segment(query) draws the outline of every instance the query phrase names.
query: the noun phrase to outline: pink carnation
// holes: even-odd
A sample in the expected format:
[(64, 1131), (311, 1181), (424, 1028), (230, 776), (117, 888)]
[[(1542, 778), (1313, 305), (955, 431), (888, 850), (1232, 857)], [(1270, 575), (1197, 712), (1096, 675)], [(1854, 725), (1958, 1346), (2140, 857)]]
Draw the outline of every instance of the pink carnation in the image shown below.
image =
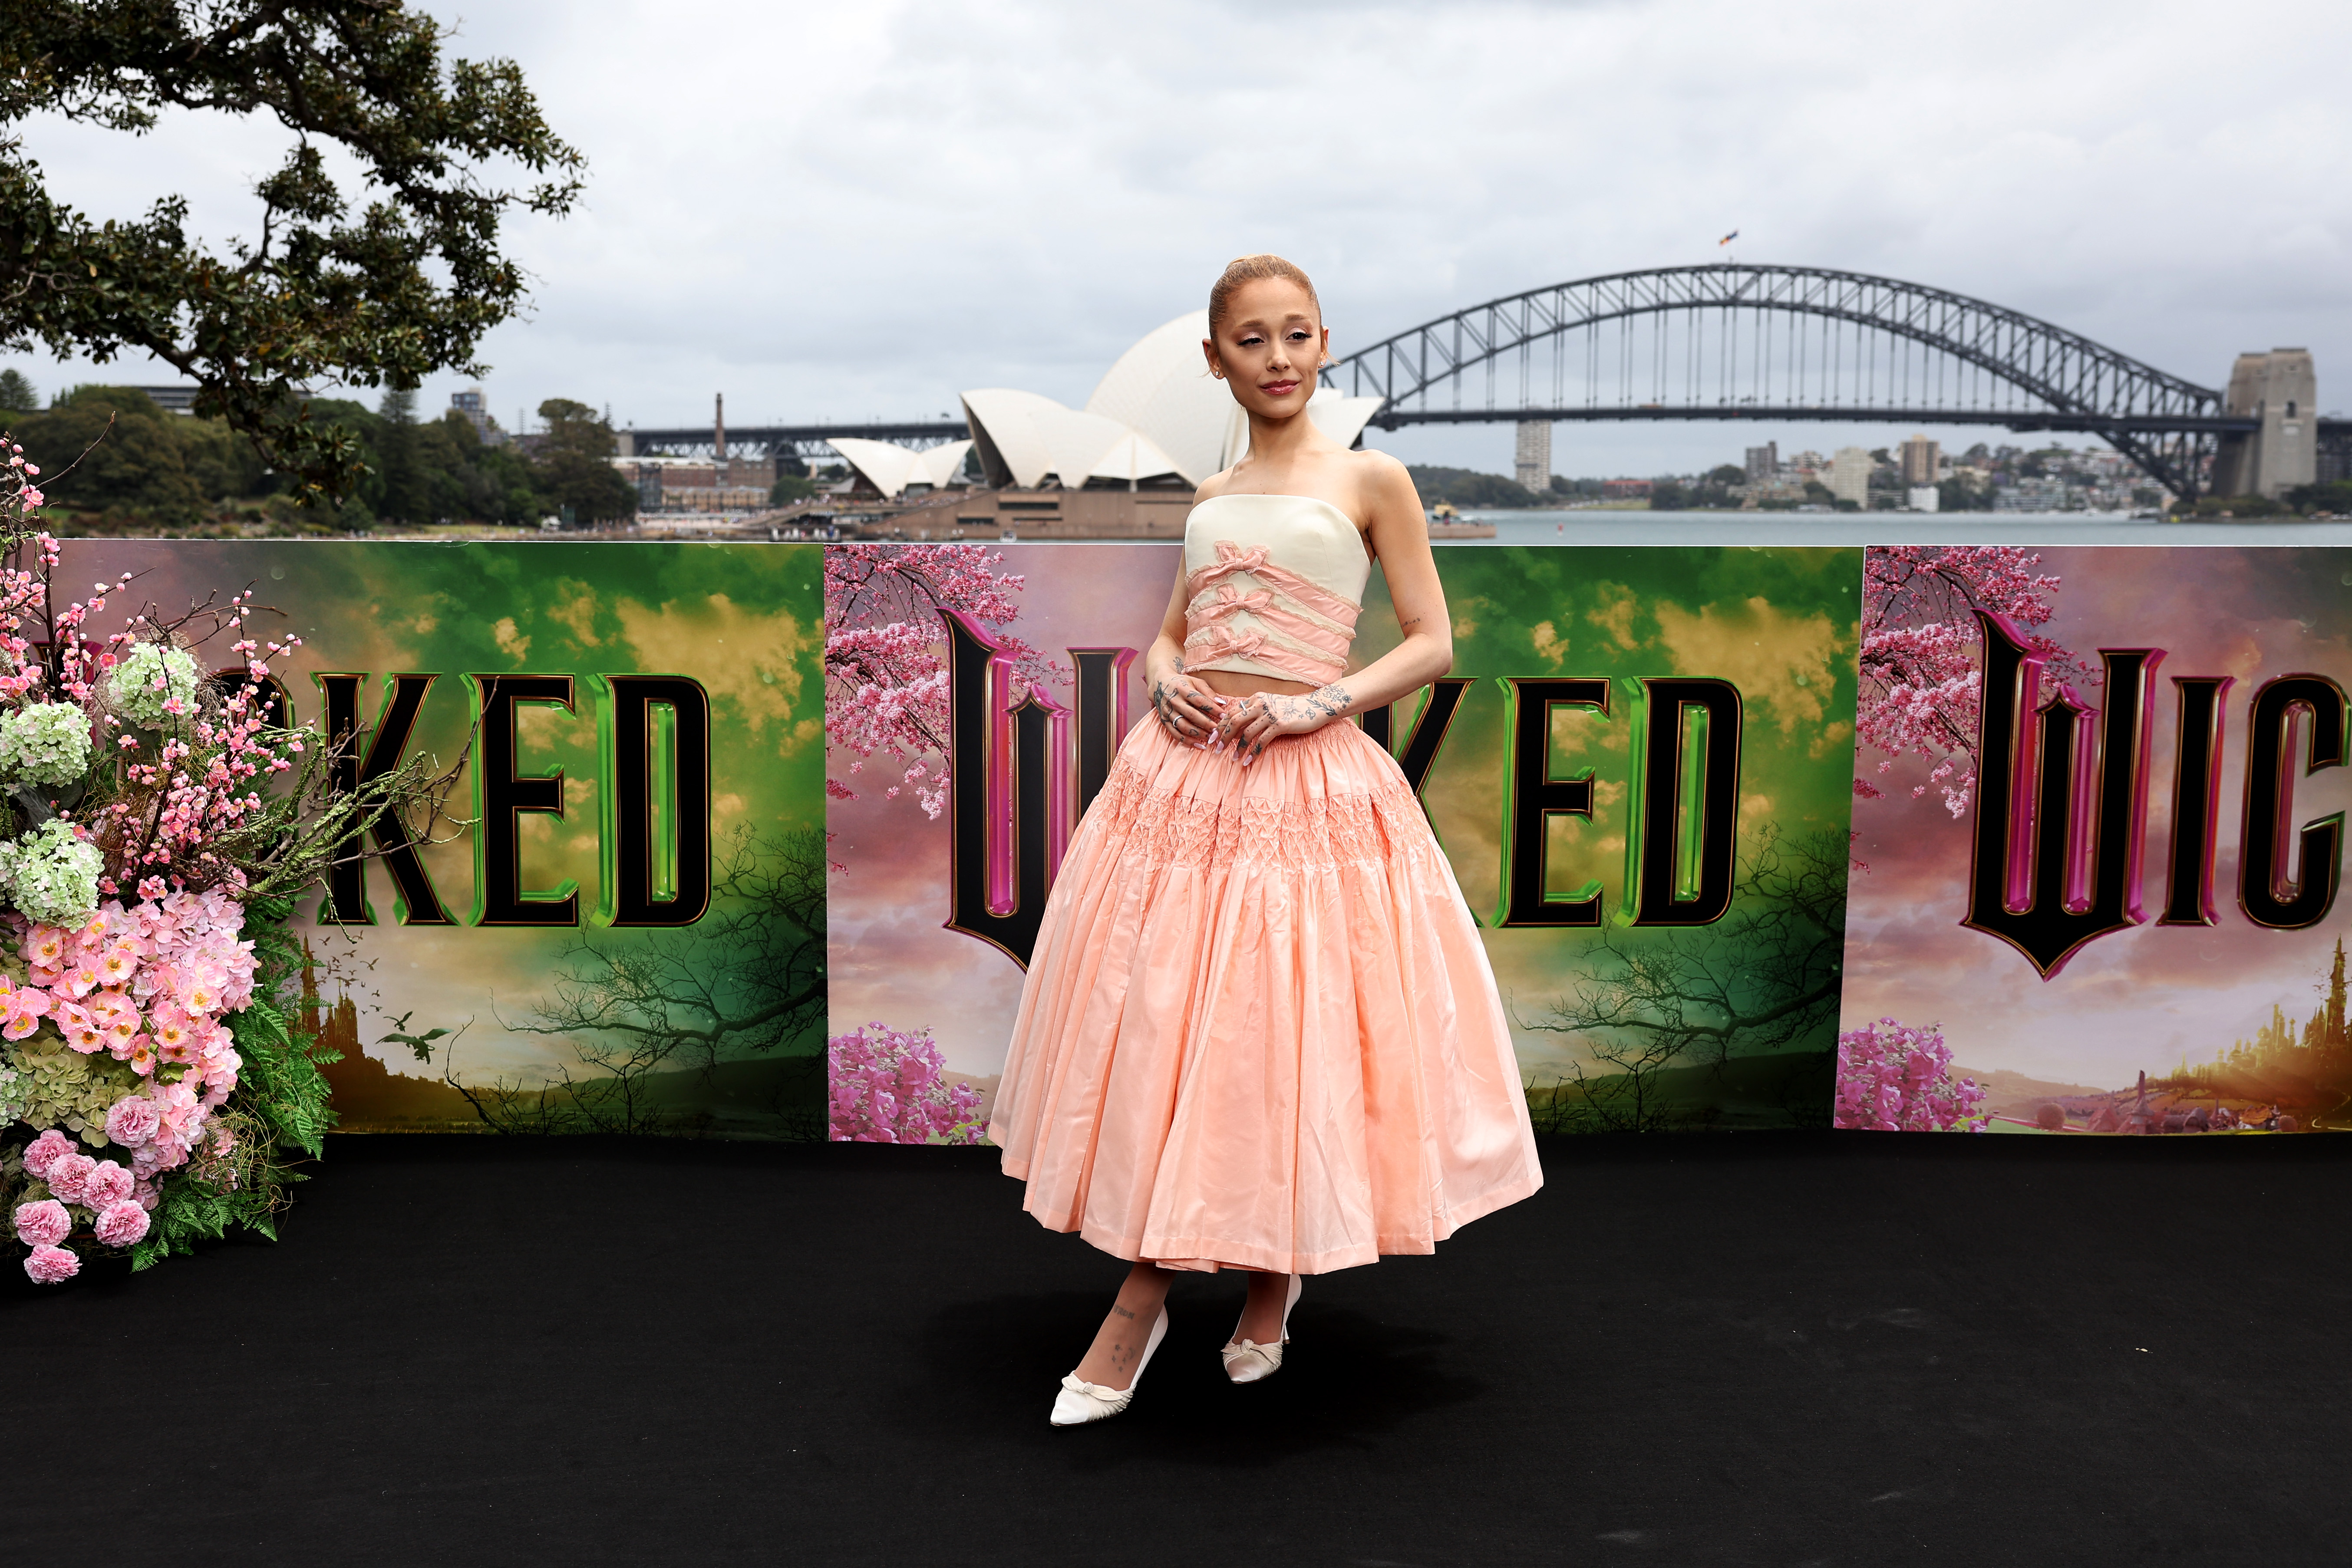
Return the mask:
[(135, 1181), (132, 1174), (110, 1158), (97, 1163), (83, 1181), (80, 1204), (93, 1210), (99, 1210), (129, 1198), (134, 1190)]
[(142, 1095), (132, 1094), (119, 1101), (109, 1110), (106, 1119), (107, 1132), (111, 1141), (127, 1148), (138, 1148), (152, 1139), (161, 1123), (154, 1103)]
[(16, 1234), (20, 1241), (29, 1246), (56, 1246), (70, 1233), (71, 1219), (64, 1205), (53, 1199), (17, 1206), (14, 1217)]
[(67, 1203), (78, 1204), (83, 1202), (83, 1185), (99, 1162), (89, 1156), (69, 1153), (51, 1162), (45, 1177), (53, 1194)]
[(47, 1245), (34, 1248), (25, 1261), (25, 1271), (35, 1283), (58, 1283), (79, 1273), (79, 1259), (72, 1250)]
[(103, 1246), (119, 1249), (133, 1245), (146, 1236), (150, 1223), (147, 1210), (135, 1199), (126, 1197), (108, 1205), (99, 1213), (94, 1227), (97, 1239)]
[(58, 1130), (52, 1128), (42, 1133), (26, 1148), (23, 1158), (26, 1167), (35, 1177), (45, 1179), (52, 1164), (58, 1159), (74, 1153), (73, 1143)]

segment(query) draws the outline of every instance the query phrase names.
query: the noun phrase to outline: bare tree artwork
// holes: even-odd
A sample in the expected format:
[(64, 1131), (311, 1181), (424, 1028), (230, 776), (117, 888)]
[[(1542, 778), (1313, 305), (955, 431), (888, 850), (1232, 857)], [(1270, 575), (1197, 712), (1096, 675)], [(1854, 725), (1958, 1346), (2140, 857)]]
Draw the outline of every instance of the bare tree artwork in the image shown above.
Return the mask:
[(1817, 832), (1793, 841), (1767, 827), (1744, 856), (1731, 914), (1713, 925), (1680, 930), (1654, 941), (1629, 942), (1615, 928), (1603, 928), (1582, 976), (1536, 1020), (1519, 1019), (1522, 1028), (1576, 1036), (1606, 1072), (1589, 1072), (1581, 1062), (1529, 1097), (1538, 1129), (1546, 1131), (1656, 1131), (1675, 1119), (1659, 1075), (1675, 1065), (1720, 1068), (1736, 1055), (1759, 1054), (1834, 1028), (1840, 995), (1847, 882), (1843, 844), (1835, 833)]
[[(583, 1071), (562, 1066), (535, 1088), (504, 1078), (487, 1086), (458, 1082), (452, 1058), (444, 1056), (444, 1079), (463, 1093), (485, 1124), (500, 1132), (675, 1132), (693, 1130), (664, 1108), (656, 1075), (697, 1070), (708, 1078), (722, 1061), (785, 1052), (824, 1020), (825, 883), (822, 833), (803, 830), (773, 841), (740, 828), (714, 872), (712, 910), (698, 925), (677, 932), (634, 934), (625, 940), (583, 935), (560, 959), (553, 990), (520, 1020), (499, 1019), (511, 1032), (560, 1038), (571, 1046)], [(807, 1122), (806, 1135), (822, 1136), (820, 1111), (785, 1119)], [(814, 1054), (810, 1074), (822, 1072), (823, 1056)]]

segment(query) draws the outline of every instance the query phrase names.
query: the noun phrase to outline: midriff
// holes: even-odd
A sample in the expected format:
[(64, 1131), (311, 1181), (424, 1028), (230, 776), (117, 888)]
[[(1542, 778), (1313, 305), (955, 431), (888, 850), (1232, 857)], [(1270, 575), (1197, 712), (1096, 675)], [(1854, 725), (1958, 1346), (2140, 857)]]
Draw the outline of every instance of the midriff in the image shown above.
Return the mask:
[(1308, 683), (1266, 676), (1255, 674), (1221, 670), (1201, 670), (1186, 672), (1216, 693), (1230, 696), (1244, 696), (1264, 693), (1302, 695), (1320, 689)]

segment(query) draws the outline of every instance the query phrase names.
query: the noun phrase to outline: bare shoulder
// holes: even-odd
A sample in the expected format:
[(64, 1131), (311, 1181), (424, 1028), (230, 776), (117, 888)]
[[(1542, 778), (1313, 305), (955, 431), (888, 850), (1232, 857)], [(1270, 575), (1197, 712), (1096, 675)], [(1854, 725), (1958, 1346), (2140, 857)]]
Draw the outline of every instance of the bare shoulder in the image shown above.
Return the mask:
[(1347, 454), (1356, 491), (1357, 515), (1367, 528), (1375, 528), (1391, 513), (1410, 513), (1417, 522), (1422, 513), (1417, 492), (1406, 465), (1390, 453), (1368, 449)]
[(1196, 487), (1194, 497), (1196, 503), (1225, 493), (1234, 481), (1239, 464), (1210, 476)]

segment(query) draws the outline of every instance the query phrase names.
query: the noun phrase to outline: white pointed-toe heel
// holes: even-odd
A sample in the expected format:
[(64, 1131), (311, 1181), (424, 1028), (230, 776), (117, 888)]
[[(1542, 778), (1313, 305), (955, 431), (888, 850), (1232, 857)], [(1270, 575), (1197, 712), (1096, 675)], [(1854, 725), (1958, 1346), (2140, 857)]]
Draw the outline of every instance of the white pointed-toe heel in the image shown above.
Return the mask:
[(1051, 1424), (1061, 1427), (1107, 1419), (1124, 1411), (1130, 1403), (1146, 1368), (1168, 1329), (1168, 1313), (1163, 1306), (1155, 1322), (1128, 1388), (1114, 1389), (1088, 1383), (1071, 1374), (1064, 1377), (1051, 1413)]
[(1287, 1291), (1282, 1329), (1278, 1342), (1266, 1346), (1238, 1337), (1225, 1344), (1221, 1352), (1228, 1379), (1236, 1385), (1253, 1383), (1273, 1375), (1281, 1367), (1285, 1347), (1289, 1341), (1286, 1320), (1303, 1291), (1303, 1276), (1292, 1275)]

